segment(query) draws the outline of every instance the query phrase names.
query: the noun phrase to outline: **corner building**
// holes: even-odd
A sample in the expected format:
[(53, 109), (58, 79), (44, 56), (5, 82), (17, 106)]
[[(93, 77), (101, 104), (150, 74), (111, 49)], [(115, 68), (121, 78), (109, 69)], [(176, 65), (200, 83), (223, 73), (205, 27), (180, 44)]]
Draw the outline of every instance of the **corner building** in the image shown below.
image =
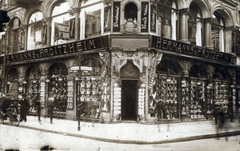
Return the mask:
[(157, 120), (156, 105), (158, 101), (160, 122), (176, 121), (177, 122), (211, 120), (215, 111), (214, 104), (222, 104), (227, 107), (230, 116), (237, 116), (240, 99), (240, 56), (239, 37), (240, 33), (239, 22), (239, 2), (235, 0), (186, 0), (84, 0), (36, 0), (30, 3), (25, 0), (3, 0), (1, 5), (2, 9), (7, 10), (11, 21), (6, 24), (6, 31), (1, 34), (1, 75), (2, 87), (1, 91), (9, 96), (17, 98), (19, 94), (26, 94), (31, 105), (29, 114), (36, 114), (36, 103), (40, 101), (44, 117), (48, 115), (48, 98), (54, 96), (56, 100), (56, 105), (54, 109), (54, 116), (75, 120), (80, 115), (82, 120), (89, 120), (99, 122), (116, 122), (133, 121), (145, 123), (153, 123)]

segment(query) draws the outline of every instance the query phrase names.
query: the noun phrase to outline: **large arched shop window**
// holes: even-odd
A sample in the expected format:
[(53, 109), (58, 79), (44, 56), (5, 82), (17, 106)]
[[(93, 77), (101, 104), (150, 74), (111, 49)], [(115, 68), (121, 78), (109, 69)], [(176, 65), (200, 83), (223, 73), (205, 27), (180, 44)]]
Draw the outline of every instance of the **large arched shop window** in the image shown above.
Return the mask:
[(189, 102), (186, 104), (190, 105), (188, 106), (189, 110), (189, 115), (190, 119), (202, 119), (206, 118), (206, 103), (211, 103), (206, 101), (206, 84), (207, 72), (205, 68), (201, 66), (199, 66), (195, 65), (191, 67), (189, 74), (190, 79), (190, 83), (189, 90), (190, 88), (189, 95)]
[(27, 45), (27, 49), (29, 50), (37, 48), (40, 48), (42, 45), (43, 34), (42, 27), (42, 21), (41, 21), (43, 17), (43, 16), (42, 12), (38, 11), (34, 13), (33, 13), (29, 19), (28, 24), (28, 28)]
[[(180, 118), (179, 117), (179, 111), (178, 92), (178, 88), (179, 76), (177, 75), (178, 71), (175, 65), (169, 61), (165, 60), (164, 59), (161, 63), (157, 65), (156, 74), (157, 77), (154, 79), (156, 79), (155, 84), (153, 88), (153, 91), (152, 98), (155, 99), (158, 105), (155, 107), (160, 107), (159, 109), (161, 113), (159, 116), (159, 120)], [(150, 111), (153, 106), (152, 102), (149, 102)]]
[(202, 46), (202, 24), (201, 17), (202, 19), (201, 11), (197, 4), (194, 2), (193, 1), (190, 5), (190, 10), (188, 22), (188, 40), (189, 40), (191, 44), (199, 46)]
[(51, 45), (55, 45), (68, 42), (69, 40), (74, 38), (74, 33), (72, 33), (74, 24), (73, 19), (74, 21), (74, 16), (72, 15), (68, 12), (70, 8), (68, 2), (62, 2), (55, 6), (52, 12), (51, 17), (52, 15), (51, 38)]
[(24, 43), (25, 41), (24, 37), (25, 33), (20, 30), (21, 22), (19, 18), (18, 17), (14, 17), (10, 22), (9, 40), (9, 52), (7, 53), (15, 53), (19, 51), (19, 50), (23, 50), (24, 48)]
[(49, 87), (48, 94), (49, 92), (49, 97), (55, 97), (55, 106), (53, 114), (55, 114), (59, 116), (64, 115), (66, 114), (67, 104), (67, 75), (68, 75), (66, 66), (62, 63), (58, 62), (51, 65), (51, 67), (49, 69), (49, 78), (50, 80), (49, 85), (48, 89)]
[(104, 94), (104, 89), (105, 85), (102, 83), (101, 74), (101, 65), (98, 59), (90, 58), (89, 58), (82, 61), (81, 62), (81, 66), (84, 67), (89, 67), (93, 70), (89, 70), (81, 71), (81, 81), (78, 85), (77, 90), (77, 96), (81, 96), (77, 98), (77, 102), (82, 102), (81, 117), (100, 119), (100, 111), (103, 107), (103, 101), (108, 98), (106, 94)]
[(80, 16), (81, 20), (80, 27), (80, 39), (95, 37), (100, 36), (103, 30), (103, 6), (104, 8), (103, 3), (95, 4), (96, 5), (91, 5), (92, 3), (101, 2), (100, 0), (88, 0), (90, 1), (86, 1), (86, 4), (83, 0), (81, 7), (84, 7), (81, 9)]
[(36, 102), (39, 101), (40, 101), (40, 83), (39, 78), (40, 80), (40, 73), (41, 75), (39, 68), (35, 67), (30, 67), (26, 72), (26, 82), (24, 83), (23, 84), (25, 88), (25, 93), (30, 105), (29, 112), (31, 114), (33, 113), (37, 114)]
[(220, 10), (216, 10), (213, 15), (213, 21), (211, 25), (211, 48), (212, 46), (214, 50), (218, 50), (219, 51), (224, 52), (224, 45), (225, 47), (224, 38), (224, 34), (225, 22), (224, 18), (219, 11)]

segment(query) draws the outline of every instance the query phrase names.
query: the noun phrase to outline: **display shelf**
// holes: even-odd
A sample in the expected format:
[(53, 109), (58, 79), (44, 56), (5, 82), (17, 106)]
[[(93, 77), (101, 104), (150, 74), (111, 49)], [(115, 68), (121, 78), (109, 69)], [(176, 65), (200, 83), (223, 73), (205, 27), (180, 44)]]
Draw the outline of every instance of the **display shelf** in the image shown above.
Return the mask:
[(71, 110), (74, 109), (74, 105), (73, 92), (73, 81), (68, 81), (67, 85), (68, 85), (67, 100), (67, 109)]
[(207, 87), (205, 88), (207, 88), (206, 91), (206, 114), (207, 118), (212, 117), (213, 117), (213, 84), (212, 83), (208, 83)]
[(92, 118), (100, 119), (100, 103), (101, 97), (105, 97), (102, 94), (101, 90), (100, 77), (96, 76), (83, 76), (82, 75), (81, 80), (79, 83), (79, 88), (80, 92), (77, 92), (81, 94), (79, 100), (77, 101), (81, 101), (83, 105), (82, 104), (81, 114), (82, 112), (81, 117)]
[(117, 119), (115, 120), (119, 120), (119, 117), (121, 113), (121, 88), (119, 84), (118, 83), (114, 83), (113, 94), (113, 116)]
[(205, 81), (201, 79), (193, 79), (192, 77), (191, 81), (190, 90), (190, 118), (192, 119), (205, 118)]
[(226, 105), (226, 107), (229, 101), (228, 100), (229, 93), (228, 90), (228, 82), (220, 81), (214, 81), (214, 101), (215, 107), (217, 107), (222, 104)]
[(189, 102), (189, 81), (185, 78), (183, 78), (181, 82), (181, 86), (182, 90), (181, 93), (182, 97), (181, 108), (181, 116), (184, 118), (189, 118), (190, 100)]

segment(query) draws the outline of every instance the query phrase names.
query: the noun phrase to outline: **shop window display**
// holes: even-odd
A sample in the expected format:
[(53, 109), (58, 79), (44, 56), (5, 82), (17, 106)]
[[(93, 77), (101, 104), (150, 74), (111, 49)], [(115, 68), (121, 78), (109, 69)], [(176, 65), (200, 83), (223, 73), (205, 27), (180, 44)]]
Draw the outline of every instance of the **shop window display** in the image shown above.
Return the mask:
[(101, 90), (100, 90), (102, 86), (100, 78), (100, 77), (93, 76), (95, 77), (87, 76), (85, 76), (87, 77), (82, 77), (80, 82), (79, 85), (81, 95), (80, 96), (79, 101), (83, 102), (83, 104), (81, 112), (81, 117), (99, 118), (100, 116), (100, 100), (103, 99), (99, 97), (103, 97), (101, 95)]
[(213, 84), (209, 82), (206, 88), (206, 115), (208, 120), (210, 117), (213, 118), (213, 111), (214, 113), (213, 106)]
[(205, 116), (205, 107), (206, 103), (205, 98), (205, 81), (201, 80), (202, 79), (197, 79), (191, 78), (190, 95), (190, 119), (195, 119), (204, 118)]
[(30, 113), (34, 113), (38, 111), (35, 110), (37, 110), (36, 106), (36, 102), (39, 98), (39, 85), (38, 81), (34, 80), (30, 80), (29, 83), (29, 96), (28, 100), (29, 98), (30, 109)]
[(41, 21), (43, 17), (42, 13), (40, 12), (36, 12), (34, 13), (33, 13), (29, 20), (28, 25), (29, 23), (28, 30), (28, 34), (27, 49), (29, 50), (37, 48), (40, 48), (42, 45), (43, 32), (42, 31), (42, 21)]
[[(101, 67), (100, 59), (98, 55), (92, 54), (94, 55), (87, 55), (85, 56), (85, 60), (81, 61), (81, 66), (89, 67), (90, 70), (82, 70), (79, 79), (77, 83), (77, 94), (76, 101), (77, 99), (77, 104), (82, 104), (81, 109), (81, 116), (82, 118), (86, 118), (99, 119), (100, 117), (100, 111), (103, 112), (109, 112), (110, 108), (109, 99), (109, 85), (110, 83), (105, 76), (106, 72), (104, 67), (105, 66)], [(78, 116), (78, 112), (77, 110), (77, 114)]]
[(55, 107), (53, 113), (53, 114), (58, 115), (64, 115), (66, 114), (67, 104), (67, 81), (66, 74), (62, 72), (62, 69), (55, 69), (52, 75), (51, 76), (50, 81), (49, 85), (50, 83), (49, 89), (50, 87), (50, 92), (55, 99)]
[(30, 109), (29, 107), (29, 112), (30, 114), (35, 113), (37, 113), (37, 102), (40, 102), (40, 83), (39, 81), (40, 77), (40, 73), (36, 70), (33, 68), (29, 68), (31, 69), (27, 70), (27, 81), (26, 81), (23, 83), (26, 88), (26, 94), (28, 95), (26, 95), (29, 101)]
[[(160, 112), (159, 119), (173, 119), (178, 118), (177, 112), (178, 108), (177, 93), (177, 87), (178, 81), (177, 77), (158, 74), (155, 86), (156, 92), (156, 96), (152, 95), (153, 99), (156, 98), (156, 110), (159, 114)], [(152, 107), (150, 102), (150, 108)]]
[(218, 107), (223, 106), (227, 108), (228, 108), (228, 102), (229, 104), (228, 98), (229, 94), (228, 89), (228, 82), (218, 81), (214, 81), (214, 100), (215, 110)]

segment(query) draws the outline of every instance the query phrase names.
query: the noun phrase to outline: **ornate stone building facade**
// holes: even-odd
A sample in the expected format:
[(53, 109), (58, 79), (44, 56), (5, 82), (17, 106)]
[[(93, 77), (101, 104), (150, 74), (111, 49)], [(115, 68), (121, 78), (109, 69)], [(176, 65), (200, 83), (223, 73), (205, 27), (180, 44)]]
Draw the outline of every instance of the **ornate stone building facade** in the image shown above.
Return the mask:
[(238, 2), (233, 0), (228, 1), (218, 0), (128, 0), (86, 0), (82, 1), (76, 0), (36, 0), (33, 4), (23, 0), (2, 0), (2, 9), (7, 10), (11, 21), (6, 24), (6, 29), (1, 38), (1, 71), (2, 87), (1, 91), (11, 97), (17, 97), (22, 94), (26, 94), (31, 105), (30, 114), (36, 114), (35, 105), (36, 101), (40, 101), (43, 109), (43, 114), (47, 117), (48, 97), (56, 97), (54, 112), (55, 116), (71, 119), (75, 119), (80, 115), (82, 119), (106, 122), (120, 122), (128, 120), (141, 122), (170, 121), (193, 121), (211, 120), (215, 111), (215, 105), (221, 105), (227, 108), (230, 116), (236, 116), (240, 100), (240, 74), (239, 49), (238, 45), (239, 25)]

